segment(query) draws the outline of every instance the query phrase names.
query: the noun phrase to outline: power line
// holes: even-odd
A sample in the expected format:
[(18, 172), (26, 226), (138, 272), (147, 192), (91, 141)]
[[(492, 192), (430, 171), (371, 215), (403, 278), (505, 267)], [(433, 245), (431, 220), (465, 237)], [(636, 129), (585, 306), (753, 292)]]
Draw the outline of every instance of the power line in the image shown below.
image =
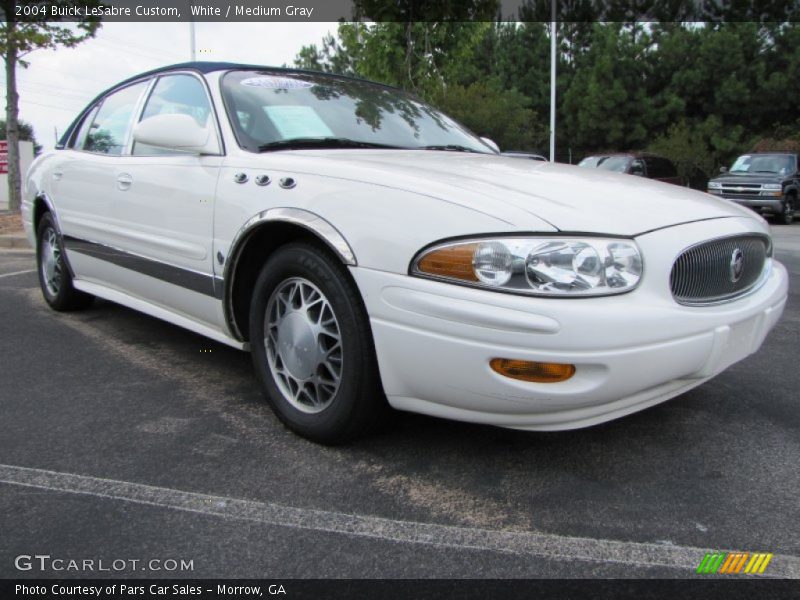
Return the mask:
[(146, 59), (164, 64), (170, 61), (165, 61), (163, 57), (159, 57), (148, 55), (129, 49), (122, 48), (118, 48), (110, 44), (104, 40), (96, 40), (94, 41), (103, 44), (108, 44), (108, 47), (116, 51), (128, 53)]
[(148, 52), (156, 54), (166, 54), (178, 59), (184, 59), (184, 57), (174, 52), (167, 50), (163, 50), (155, 47), (127, 41), (119, 38), (115, 38), (112, 36), (105, 35), (101, 38), (94, 38), (127, 46), (132, 46), (135, 48)]
[(78, 109), (65, 107), (63, 106), (58, 106), (50, 104), (32, 101), (30, 100), (21, 100), (22, 103), (31, 104), (38, 106), (46, 107), (61, 110), (75, 114)]
[[(85, 90), (83, 91), (73, 90), (70, 88), (62, 88), (58, 86), (29, 81), (20, 81), (17, 88), (21, 91), (27, 91), (30, 93), (47, 93), (70, 99), (87, 100), (94, 96)], [(26, 90), (30, 86), (40, 89)]]
[[(70, 78), (76, 78), (95, 82), (107, 86), (113, 85), (118, 82), (110, 80), (104, 80), (93, 77), (70, 73), (68, 76)], [(63, 76), (65, 75), (63, 71), (49, 67), (42, 66), (32, 62), (31, 66), (38, 70), (39, 69), (56, 73)]]

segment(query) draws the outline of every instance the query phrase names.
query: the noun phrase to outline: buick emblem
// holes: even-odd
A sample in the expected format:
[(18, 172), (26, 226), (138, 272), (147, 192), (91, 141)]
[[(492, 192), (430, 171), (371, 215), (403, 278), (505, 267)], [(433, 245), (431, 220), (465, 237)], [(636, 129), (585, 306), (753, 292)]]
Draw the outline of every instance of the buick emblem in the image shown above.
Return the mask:
[(732, 252), (729, 268), (730, 279), (732, 283), (736, 283), (741, 279), (744, 269), (744, 255), (741, 249), (737, 248)]

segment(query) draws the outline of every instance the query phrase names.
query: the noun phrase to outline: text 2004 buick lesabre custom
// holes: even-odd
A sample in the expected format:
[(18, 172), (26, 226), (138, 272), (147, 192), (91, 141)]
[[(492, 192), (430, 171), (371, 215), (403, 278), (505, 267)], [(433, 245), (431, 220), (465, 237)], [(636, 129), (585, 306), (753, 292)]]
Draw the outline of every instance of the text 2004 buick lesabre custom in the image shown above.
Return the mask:
[(787, 294), (787, 271), (773, 259), (767, 224), (752, 212), (704, 193), (623, 175), (505, 157), (445, 115), (394, 88), (347, 78), (306, 72), (226, 64), (190, 63), (143, 74), (108, 90), (79, 116), (56, 150), (36, 160), (27, 177), (24, 216), (28, 234), (36, 246), (43, 295), (55, 310), (76, 309), (97, 296), (137, 309), (235, 347), (250, 350), (267, 398), (281, 420), (300, 434), (322, 442), (338, 442), (368, 430), (390, 407), (443, 417), (529, 430), (569, 429), (603, 422), (653, 405), (695, 387), (756, 350), (782, 313)]

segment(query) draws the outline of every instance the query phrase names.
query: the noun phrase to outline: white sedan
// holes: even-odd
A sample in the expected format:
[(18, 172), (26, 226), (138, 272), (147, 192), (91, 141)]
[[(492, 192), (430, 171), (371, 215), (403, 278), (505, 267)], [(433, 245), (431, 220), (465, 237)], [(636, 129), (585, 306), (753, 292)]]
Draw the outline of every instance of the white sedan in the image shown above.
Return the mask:
[(782, 313), (787, 296), (787, 272), (773, 259), (768, 226), (754, 213), (708, 194), (613, 173), (500, 156), (492, 142), (477, 137), (444, 114), (397, 89), (354, 79), (312, 72), (216, 63), (189, 63), (145, 73), (107, 90), (80, 114), (55, 150), (37, 159), (27, 174), (23, 215), (28, 236), (36, 248), (43, 298), (56, 310), (79, 309), (97, 296), (130, 307), (250, 353), (269, 404), (288, 427), (313, 440), (334, 444), (364, 433), (385, 418), (389, 407), (453, 419), (527, 430), (563, 430), (601, 423), (657, 404), (699, 385), (757, 350)]

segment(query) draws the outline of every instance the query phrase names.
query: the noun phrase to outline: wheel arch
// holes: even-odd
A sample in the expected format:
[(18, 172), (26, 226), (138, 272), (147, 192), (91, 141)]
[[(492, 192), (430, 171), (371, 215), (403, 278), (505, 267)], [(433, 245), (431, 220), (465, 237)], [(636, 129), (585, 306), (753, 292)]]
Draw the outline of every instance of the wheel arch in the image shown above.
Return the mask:
[(230, 334), (240, 341), (247, 341), (249, 328), (249, 309), (253, 286), (264, 263), (276, 249), (292, 241), (307, 241), (318, 245), (347, 266), (357, 266), (355, 253), (342, 234), (329, 222), (320, 216), (304, 209), (288, 208), (274, 208), (259, 213), (246, 222), (237, 233), (230, 247), (229, 255), (225, 263), (222, 286), (223, 311)]
[(40, 193), (34, 198), (33, 202), (31, 223), (33, 228), (34, 237), (37, 237), (39, 224), (43, 215), (47, 212), (51, 212), (56, 229), (60, 236), (60, 228), (55, 210), (50, 199), (49, 199), (45, 193)]

